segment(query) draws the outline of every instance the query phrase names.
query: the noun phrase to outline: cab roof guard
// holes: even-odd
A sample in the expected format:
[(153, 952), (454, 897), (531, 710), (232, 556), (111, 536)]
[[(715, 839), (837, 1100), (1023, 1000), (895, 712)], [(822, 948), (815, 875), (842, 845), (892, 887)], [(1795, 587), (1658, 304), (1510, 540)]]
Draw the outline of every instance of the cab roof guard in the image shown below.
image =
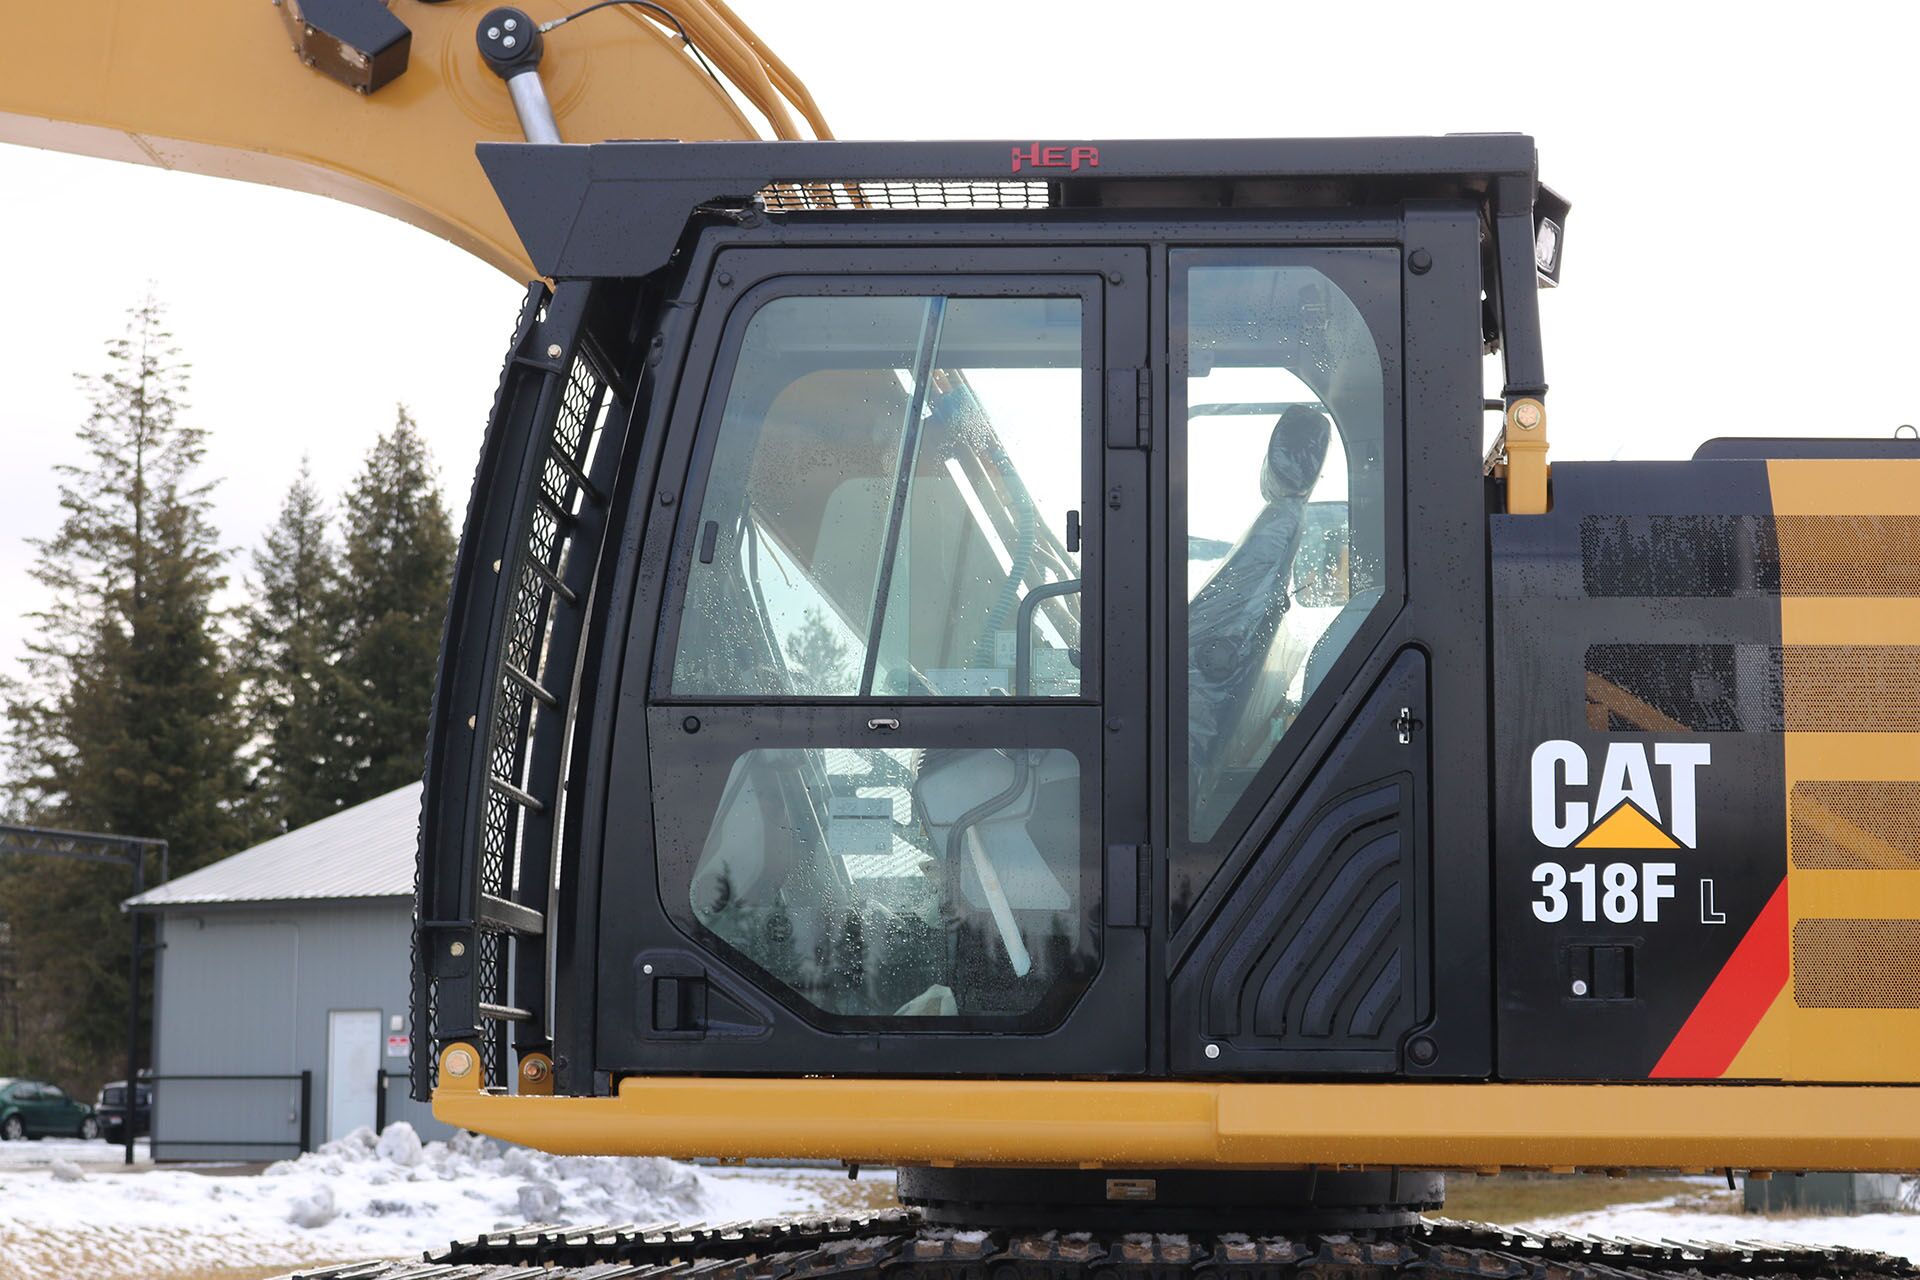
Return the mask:
[(1489, 457), (1488, 470), (1516, 461), (1508, 508), (1520, 512), (1546, 509), (1545, 379), (1536, 289), (1558, 283), (1569, 203), (1539, 182), (1534, 139), (1522, 134), (1460, 134), (1443, 136), (1335, 139), (875, 142), (612, 142), (578, 145), (482, 143), (478, 156), (538, 272), (552, 280), (646, 276), (665, 266), (698, 209), (715, 207), (810, 218), (821, 208), (858, 217), (899, 217), (903, 207), (941, 206), (949, 216), (1045, 218), (1054, 210), (1103, 209), (1140, 212), (1347, 209), (1433, 199), (1474, 200), (1487, 224), (1483, 268), (1488, 304), (1482, 326), (1488, 350), (1504, 352), (1506, 427)]

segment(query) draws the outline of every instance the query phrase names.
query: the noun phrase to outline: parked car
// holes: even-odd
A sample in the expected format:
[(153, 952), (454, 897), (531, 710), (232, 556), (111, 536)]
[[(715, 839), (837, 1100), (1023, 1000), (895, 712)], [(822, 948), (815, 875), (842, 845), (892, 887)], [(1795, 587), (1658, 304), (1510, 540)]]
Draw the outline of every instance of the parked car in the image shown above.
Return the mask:
[(72, 1099), (56, 1086), (41, 1082), (18, 1079), (0, 1079), (0, 1140), (13, 1141), (51, 1136), (77, 1137), (89, 1140), (99, 1138), (99, 1123), (91, 1107)]
[[(126, 1121), (126, 1084), (124, 1080), (107, 1083), (100, 1089), (94, 1109), (101, 1133), (110, 1142), (124, 1142), (123, 1127)], [(153, 1085), (142, 1079), (136, 1086), (133, 1125), (134, 1137), (150, 1135), (153, 1097)]]

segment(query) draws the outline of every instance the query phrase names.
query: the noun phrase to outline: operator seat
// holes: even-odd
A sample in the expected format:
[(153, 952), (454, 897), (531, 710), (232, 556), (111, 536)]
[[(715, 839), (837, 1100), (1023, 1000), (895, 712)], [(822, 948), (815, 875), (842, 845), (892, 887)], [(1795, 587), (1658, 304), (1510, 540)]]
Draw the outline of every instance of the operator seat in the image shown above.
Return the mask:
[(1287, 406), (1273, 428), (1260, 476), (1261, 493), (1266, 504), (1189, 606), (1188, 710), (1190, 805), (1200, 810), (1221, 769), (1216, 757), (1232, 736), (1288, 605), (1293, 562), (1300, 543), (1307, 500), (1324, 464), (1331, 426), (1325, 414), (1304, 405)]

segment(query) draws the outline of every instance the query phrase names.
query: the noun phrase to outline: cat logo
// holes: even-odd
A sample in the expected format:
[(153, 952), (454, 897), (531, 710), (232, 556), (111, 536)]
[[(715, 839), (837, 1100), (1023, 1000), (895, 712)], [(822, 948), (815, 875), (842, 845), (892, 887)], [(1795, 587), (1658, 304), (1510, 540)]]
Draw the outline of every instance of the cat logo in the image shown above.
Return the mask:
[(1536, 840), (1550, 848), (1661, 850), (1697, 847), (1697, 771), (1710, 765), (1711, 745), (1704, 742), (1610, 742), (1594, 783), (1587, 749), (1570, 740), (1549, 740), (1536, 747), (1531, 758), (1531, 826)]

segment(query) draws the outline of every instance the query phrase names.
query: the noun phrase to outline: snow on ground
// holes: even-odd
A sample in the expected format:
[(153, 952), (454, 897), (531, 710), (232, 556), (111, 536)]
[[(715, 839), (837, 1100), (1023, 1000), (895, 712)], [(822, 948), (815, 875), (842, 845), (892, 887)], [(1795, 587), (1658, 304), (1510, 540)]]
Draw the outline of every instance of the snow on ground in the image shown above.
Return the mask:
[[(1920, 1262), (1920, 1215), (1887, 1213), (1854, 1215), (1760, 1216), (1739, 1212), (1731, 1196), (1715, 1198), (1684, 1195), (1667, 1199), (1518, 1224), (1521, 1230), (1538, 1233), (1577, 1232), (1601, 1236), (1627, 1236), (1647, 1240), (1720, 1242), (1763, 1241), (1879, 1252)], [(1725, 1199), (1728, 1211), (1719, 1213), (1713, 1199)]]
[[(123, 1162), (124, 1149), (121, 1145), (75, 1139), (43, 1139), (35, 1141), (0, 1142), (0, 1170), (23, 1167), (48, 1166), (59, 1159), (82, 1165), (119, 1165)], [(135, 1165), (150, 1164), (149, 1143), (143, 1138), (135, 1141)]]
[(0, 1168), (0, 1280), (30, 1280), (63, 1275), (150, 1277), (220, 1266), (269, 1265), (376, 1257), (415, 1257), (454, 1238), (538, 1222), (602, 1223), (763, 1217), (806, 1211), (818, 1203), (805, 1182), (774, 1171), (738, 1170), (723, 1178), (673, 1161), (638, 1158), (556, 1157), (468, 1135), (423, 1145), (409, 1124), (396, 1123), (378, 1137), (368, 1128), (253, 1176), (157, 1169), (123, 1172), (54, 1154), (43, 1168)]

